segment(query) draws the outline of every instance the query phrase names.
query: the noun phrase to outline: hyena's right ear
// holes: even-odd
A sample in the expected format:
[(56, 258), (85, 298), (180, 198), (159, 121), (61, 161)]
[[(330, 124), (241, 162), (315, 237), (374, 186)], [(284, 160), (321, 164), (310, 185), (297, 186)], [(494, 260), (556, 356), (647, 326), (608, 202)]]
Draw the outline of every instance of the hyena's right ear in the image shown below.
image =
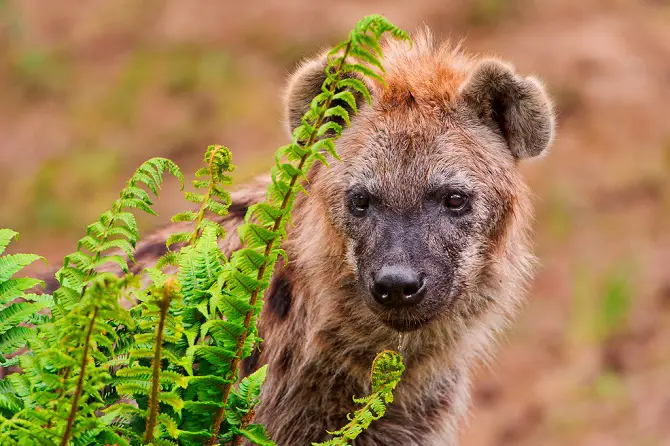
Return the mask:
[[(285, 118), (287, 130), (291, 133), (295, 128), (301, 124), (301, 118), (309, 109), (312, 99), (320, 93), (323, 82), (326, 78), (327, 52), (325, 52), (315, 58), (304, 61), (295, 71), (290, 77), (287, 85), (284, 99), (285, 105)], [(358, 106), (362, 105), (364, 99), (357, 92), (352, 91)], [(352, 119), (353, 115), (346, 103), (339, 101), (331, 105), (341, 105), (350, 112)]]

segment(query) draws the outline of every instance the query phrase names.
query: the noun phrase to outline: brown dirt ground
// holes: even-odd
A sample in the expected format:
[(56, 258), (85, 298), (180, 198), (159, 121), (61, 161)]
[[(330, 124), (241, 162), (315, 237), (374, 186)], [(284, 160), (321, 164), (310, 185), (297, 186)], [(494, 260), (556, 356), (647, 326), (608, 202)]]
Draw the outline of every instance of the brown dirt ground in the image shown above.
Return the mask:
[[(137, 164), (150, 155), (169, 156), (192, 172), (207, 144), (224, 143), (233, 149), (240, 181), (270, 165), (270, 153), (284, 140), (279, 99), (284, 79), (301, 56), (339, 41), (361, 15), (379, 11), (407, 30), (428, 24), (439, 36), (465, 39), (467, 49), (508, 58), (523, 72), (535, 73), (545, 80), (557, 101), (560, 133), (549, 157), (523, 167), (537, 195), (536, 252), (542, 264), (527, 306), (502, 342), (494, 361), (479, 368), (474, 379), (474, 405), (463, 433), (463, 445), (670, 445), (670, 117), (670, 5), (669, 1), (578, 0), (487, 0), (387, 2), (342, 0), (336, 3), (300, 0), (240, 2), (211, 0), (90, 1), (1, 0), (0, 5), (0, 159), (0, 227), (11, 226), (24, 235), (16, 247), (45, 255), (54, 264), (72, 248), (83, 227), (106, 207)], [(158, 206), (164, 217), (183, 206), (172, 183)]]

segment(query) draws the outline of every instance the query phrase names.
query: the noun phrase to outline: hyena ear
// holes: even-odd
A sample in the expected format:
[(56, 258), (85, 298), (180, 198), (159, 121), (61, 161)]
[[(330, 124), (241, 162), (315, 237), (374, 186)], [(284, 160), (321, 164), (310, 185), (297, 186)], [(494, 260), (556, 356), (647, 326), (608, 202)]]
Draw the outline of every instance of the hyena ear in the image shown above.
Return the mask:
[(483, 60), (476, 67), (461, 89), (461, 94), (467, 103), (485, 123), (500, 133), (505, 138), (514, 157), (520, 159), (538, 156), (550, 145), (554, 135), (555, 120), (552, 104), (539, 80), (533, 77), (523, 77), (516, 74), (513, 68), (496, 60)]
[[(304, 61), (295, 71), (290, 77), (286, 88), (284, 97), (285, 109), (285, 119), (287, 130), (291, 133), (295, 128), (301, 124), (301, 118), (309, 109), (312, 99), (321, 92), (321, 88), (326, 76), (325, 72), (327, 64), (327, 51), (314, 58)], [(362, 105), (363, 99), (361, 95), (354, 91), (352, 91), (358, 106)], [(353, 120), (353, 115), (352, 111), (348, 105), (341, 101), (331, 105), (341, 105), (350, 112), (350, 116)]]

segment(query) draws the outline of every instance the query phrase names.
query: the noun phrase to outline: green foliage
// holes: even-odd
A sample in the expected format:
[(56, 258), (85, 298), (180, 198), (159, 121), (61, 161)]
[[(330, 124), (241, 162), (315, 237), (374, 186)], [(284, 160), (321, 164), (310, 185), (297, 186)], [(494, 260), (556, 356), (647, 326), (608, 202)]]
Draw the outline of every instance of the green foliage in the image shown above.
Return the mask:
[(254, 409), (260, 400), (261, 390), (267, 371), (267, 364), (241, 381), (237, 389), (232, 390), (227, 405), (227, 422), (229, 427), (220, 438), (221, 443), (228, 443), (237, 444), (237, 440), (243, 436), (253, 443), (262, 446), (270, 446), (275, 444), (269, 438), (264, 426), (250, 423), (255, 414)]
[(378, 354), (373, 362), (371, 374), (371, 394), (361, 398), (354, 398), (355, 402), (364, 406), (352, 414), (348, 414), (349, 423), (342, 428), (334, 432), (328, 432), (335, 436), (331, 439), (322, 443), (312, 443), (316, 446), (346, 446), (368, 428), (372, 422), (383, 417), (386, 411), (386, 406), (393, 401), (393, 391), (396, 387), (405, 369), (400, 354), (387, 350)]
[[(175, 215), (172, 221), (188, 223), (189, 230), (172, 234), (167, 240), (168, 252), (154, 267), (135, 274), (129, 271), (139, 236), (134, 210), (153, 214), (151, 193), (157, 197), (165, 171), (184, 181), (178, 166), (166, 159), (156, 157), (140, 165), (110, 209), (89, 225), (75, 252), (67, 255), (56, 277), (60, 285), (52, 296), (31, 294), (26, 291), (40, 282), (28, 278), (16, 279), (12, 275), (39, 257), (23, 254), (0, 257), (0, 343), (5, 353), (26, 346), (27, 352), (9, 360), (0, 357), (5, 365), (17, 364), (22, 370), (0, 382), (0, 444), (39, 445), (147, 444), (164, 445), (239, 444), (243, 439), (262, 446), (274, 444), (263, 426), (253, 423), (267, 366), (240, 381), (239, 366), (259, 342), (257, 322), (276, 261), (286, 255), (282, 250), (295, 198), (315, 161), (327, 163), (327, 155), (338, 160), (334, 142), (350, 122), (349, 111), (334, 102), (345, 103), (356, 113), (354, 90), (369, 101), (370, 96), (363, 81), (348, 76), (352, 72), (382, 81), (379, 38), (386, 32), (399, 39), (408, 36), (381, 16), (368, 16), (358, 23), (347, 40), (330, 51), (322, 89), (293, 133), (291, 143), (278, 149), (266, 200), (250, 208), (238, 232), (244, 246), (227, 257), (220, 247), (226, 234), (221, 224), (232, 199), (224, 187), (231, 183), (232, 159), (228, 148), (216, 144), (206, 148), (204, 167), (195, 172), (194, 192), (185, 192), (185, 199), (198, 207)], [(372, 364), (372, 394), (354, 401), (363, 405), (328, 444), (346, 444), (385, 412), (404, 367), (399, 354), (383, 351)], [(0, 255), (15, 233), (0, 229)]]
[(617, 336), (625, 328), (629, 318), (633, 299), (631, 289), (632, 283), (637, 276), (635, 266), (629, 262), (615, 267), (601, 276), (594, 276), (586, 270), (577, 271), (574, 283), (574, 294), (572, 314), (572, 335), (578, 337), (577, 341), (587, 340), (590, 342), (603, 343)]
[(601, 299), (600, 306), (599, 330), (602, 337), (606, 338), (623, 326), (628, 316), (632, 299), (629, 283), (624, 275), (614, 275), (607, 278), (603, 286), (603, 295)]
[[(24, 325), (37, 323), (40, 319), (40, 311), (51, 306), (52, 302), (51, 296), (26, 293), (30, 289), (41, 284), (39, 280), (27, 277), (19, 278), (12, 277), (18, 272), (41, 257), (31, 254), (16, 254), (0, 256), (0, 353), (0, 366), (6, 366), (14, 365), (17, 361), (16, 357), (8, 360), (5, 356), (16, 352), (16, 350), (26, 345), (26, 339), (31, 330)], [(0, 255), (4, 252), (12, 238), (16, 237), (17, 233), (8, 229), (0, 229)], [(0, 414), (2, 409), (2, 404), (0, 400)]]
[(19, 365), (23, 372), (9, 375), (4, 391), (13, 391), (18, 398), (13, 406), (0, 416), (0, 437), (2, 444), (67, 444), (71, 438), (75, 444), (94, 444), (93, 440), (120, 441), (113, 431), (105, 426), (103, 421), (96, 416), (96, 411), (104, 407), (100, 393), (109, 380), (109, 356), (102, 352), (103, 347), (111, 350), (118, 337), (108, 320), (113, 320), (131, 326), (135, 323), (126, 311), (119, 305), (119, 297), (127, 286), (133, 286), (132, 278), (121, 278), (106, 272), (92, 280), (82, 298), (64, 317), (44, 321), (32, 330), (27, 340), (30, 353), (19, 356)]
[[(178, 390), (188, 387), (188, 377), (179, 371), (184, 361), (175, 354), (175, 345), (180, 341), (184, 333), (184, 327), (178, 314), (181, 307), (181, 298), (176, 278), (152, 271), (152, 284), (145, 294), (142, 290), (137, 293), (140, 303), (133, 310), (134, 319), (138, 321), (137, 329), (134, 333), (134, 342), (128, 351), (127, 362), (121, 360), (124, 366), (115, 373), (114, 390), (123, 399), (129, 397), (137, 402), (137, 408), (124, 402), (111, 406), (107, 411), (107, 418), (126, 415), (126, 419), (141, 420), (145, 424), (144, 435), (144, 443), (150, 443), (166, 434), (170, 437), (176, 437), (175, 428), (177, 422), (173, 416), (179, 415), (184, 405)], [(159, 407), (162, 403), (171, 407), (171, 411), (162, 410), (159, 418)], [(162, 361), (169, 363), (171, 367), (163, 371)], [(138, 439), (136, 432), (132, 437)], [(144, 365), (150, 360), (150, 366)], [(123, 425), (117, 420), (116, 424)]]
[(206, 217), (207, 210), (219, 218), (227, 215), (231, 200), (230, 195), (222, 186), (231, 184), (232, 178), (227, 174), (234, 170), (231, 153), (226, 147), (219, 145), (210, 145), (206, 151), (204, 161), (206, 166), (196, 171), (196, 178), (192, 183), (196, 190), (201, 190), (202, 193), (185, 192), (185, 196), (187, 200), (200, 205), (199, 212), (187, 211), (177, 214), (172, 218), (172, 222), (195, 222), (192, 232), (181, 232), (171, 234), (166, 243), (168, 247), (177, 242), (189, 242), (191, 245), (207, 226), (217, 229), (217, 236), (221, 237), (225, 235), (219, 225)]

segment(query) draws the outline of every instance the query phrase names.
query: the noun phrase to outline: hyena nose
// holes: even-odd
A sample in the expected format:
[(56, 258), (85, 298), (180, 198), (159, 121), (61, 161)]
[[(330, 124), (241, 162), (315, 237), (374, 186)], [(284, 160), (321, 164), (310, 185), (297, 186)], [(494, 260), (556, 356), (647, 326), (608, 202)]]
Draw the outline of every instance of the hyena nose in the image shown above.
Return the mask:
[(382, 267), (380, 271), (373, 278), (373, 283), (371, 288), (371, 292), (376, 301), (388, 308), (396, 308), (418, 304), (425, 297), (426, 287), (425, 281), (417, 271), (410, 267), (402, 265), (391, 265)]

